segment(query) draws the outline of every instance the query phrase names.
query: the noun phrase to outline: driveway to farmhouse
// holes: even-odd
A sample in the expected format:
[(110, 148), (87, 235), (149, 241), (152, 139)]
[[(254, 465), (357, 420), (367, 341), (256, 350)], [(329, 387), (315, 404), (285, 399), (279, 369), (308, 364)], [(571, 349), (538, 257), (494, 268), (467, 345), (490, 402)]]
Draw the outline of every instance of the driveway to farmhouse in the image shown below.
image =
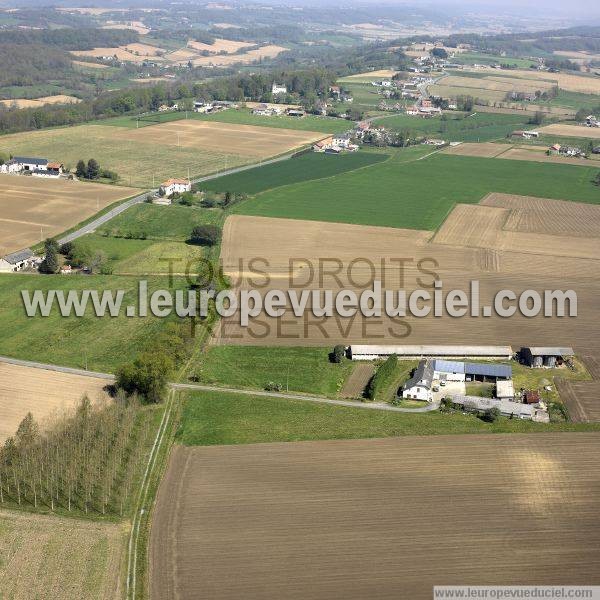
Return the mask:
[[(409, 409), (398, 407), (383, 403), (362, 402), (345, 400), (337, 400), (318, 396), (273, 392), (258, 390), (197, 384), (169, 383), (170, 388), (176, 390), (195, 390), (213, 392), (228, 392), (254, 396), (306, 401), (363, 409), (410, 413), (435, 411), (439, 408), (439, 402), (433, 402), (423, 408)], [(107, 379), (107, 383), (114, 381), (114, 375), (86, 370), (12, 358), (0, 356), (0, 362), (34, 368), (97, 378)]]

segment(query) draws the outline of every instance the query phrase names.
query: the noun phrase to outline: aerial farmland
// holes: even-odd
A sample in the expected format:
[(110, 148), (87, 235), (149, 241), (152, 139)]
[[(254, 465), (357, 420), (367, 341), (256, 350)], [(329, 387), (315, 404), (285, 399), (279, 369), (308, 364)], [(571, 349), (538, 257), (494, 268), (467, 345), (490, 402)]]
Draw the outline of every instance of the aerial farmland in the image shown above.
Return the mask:
[(539, 1), (505, 10), (477, 0), (471, 9), (434, 0), (429, 5), (389, 3), (299, 6), (157, 3), (149, 7), (0, 7), (0, 436), (0, 598), (158, 600), (430, 599), (441, 586), (485, 586), (489, 597), (539, 596), (544, 585), (557, 597), (563, 586), (599, 586), (600, 303), (600, 8), (594, 5), (561, 7)]

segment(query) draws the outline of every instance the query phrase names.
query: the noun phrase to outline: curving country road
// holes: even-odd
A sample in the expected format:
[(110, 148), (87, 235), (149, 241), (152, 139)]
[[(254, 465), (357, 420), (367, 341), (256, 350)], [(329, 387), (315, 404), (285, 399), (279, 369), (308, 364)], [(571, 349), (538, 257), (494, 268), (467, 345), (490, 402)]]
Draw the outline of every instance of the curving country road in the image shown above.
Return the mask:
[[(382, 403), (359, 402), (348, 400), (339, 400), (318, 396), (294, 393), (273, 392), (232, 387), (225, 387), (210, 385), (179, 383), (170, 383), (169, 387), (174, 390), (193, 391), (223, 392), (271, 398), (306, 401), (362, 409), (406, 413), (422, 413), (438, 410), (440, 403), (432, 403), (421, 408), (409, 409)], [(114, 375), (80, 369), (49, 364), (33, 361), (29, 361), (0, 356), (0, 362), (33, 368), (104, 379), (108, 381), (114, 381)]]

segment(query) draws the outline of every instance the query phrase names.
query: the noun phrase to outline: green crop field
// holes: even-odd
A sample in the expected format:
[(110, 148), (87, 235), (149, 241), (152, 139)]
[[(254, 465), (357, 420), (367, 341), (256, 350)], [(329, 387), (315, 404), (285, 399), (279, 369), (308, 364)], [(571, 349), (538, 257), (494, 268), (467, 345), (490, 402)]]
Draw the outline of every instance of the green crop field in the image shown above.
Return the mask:
[(250, 215), (353, 223), (394, 227), (435, 230), (456, 203), (476, 203), (488, 193), (497, 192), (596, 203), (600, 202), (597, 186), (592, 181), (598, 171), (595, 167), (590, 167), (446, 155), (438, 153), (423, 159), (423, 146), (396, 152), (392, 159), (360, 170), (337, 175), (326, 179), (293, 184), (265, 192), (235, 207), (236, 212)]
[(136, 237), (143, 233), (148, 239), (178, 241), (182, 242), (188, 239), (194, 226), (204, 224), (220, 224), (224, 218), (221, 209), (206, 209), (198, 207), (189, 207), (177, 205), (162, 206), (145, 203), (134, 206), (108, 222), (99, 229), (98, 233), (111, 236), (125, 236), (130, 232)]
[[(120, 364), (131, 359), (159, 332), (168, 320), (153, 317), (139, 318), (127, 318), (124, 313), (117, 317), (98, 317), (93, 314), (91, 302), (84, 317), (62, 317), (55, 308), (48, 317), (28, 317), (25, 312), (21, 296), (21, 290), (28, 290), (31, 295), (36, 290), (63, 290), (65, 294), (70, 290), (125, 290), (123, 305), (137, 305), (138, 278), (118, 276), (38, 276), (15, 274), (5, 274), (0, 279), (0, 327), (2, 331), (0, 338), (0, 354), (18, 358), (93, 370), (111, 372)], [(167, 278), (148, 277), (148, 290), (168, 288)], [(177, 285), (184, 282), (176, 280)]]
[(480, 64), (484, 65), (499, 64), (506, 64), (522, 68), (529, 68), (530, 66), (535, 64), (535, 62), (529, 59), (516, 58), (504, 56), (483, 54), (479, 53), (458, 53), (450, 59), (452, 63), (465, 64)]
[(470, 115), (463, 113), (450, 113), (442, 117), (422, 118), (403, 114), (379, 118), (374, 122), (389, 129), (409, 132), (413, 135), (432, 136), (441, 138), (447, 141), (456, 141), (481, 142), (494, 140), (505, 137), (515, 130), (531, 127), (527, 122), (528, 117), (514, 114), (474, 113)]
[(410, 414), (334, 406), (303, 401), (258, 397), (222, 392), (195, 392), (187, 394), (177, 438), (178, 442), (188, 445), (240, 444), (335, 439), (350, 439), (415, 435), (482, 433), (507, 433), (514, 432), (527, 433), (557, 431), (599, 431), (600, 424), (574, 424), (570, 423), (542, 424), (516, 419), (499, 418), (495, 423), (486, 423), (473, 415), (432, 413)]
[(211, 114), (202, 114), (191, 111), (187, 112), (168, 112), (149, 115), (144, 117), (128, 116), (119, 117), (97, 121), (98, 124), (131, 128), (150, 126), (159, 123), (165, 123), (185, 119), (250, 125), (329, 133), (340, 133), (352, 128), (352, 122), (337, 118), (308, 115), (303, 118), (288, 117), (284, 115), (272, 117), (253, 115), (250, 110), (241, 108), (242, 109), (230, 109)]
[(306, 153), (292, 159), (256, 168), (211, 180), (200, 185), (201, 188), (219, 192), (231, 191), (255, 194), (273, 188), (298, 182), (323, 178), (354, 170), (380, 162), (388, 158), (387, 154), (361, 151), (340, 155), (327, 155), (323, 153)]
[(191, 369), (191, 373), (203, 383), (262, 389), (270, 382), (281, 385), (284, 390), (310, 393), (334, 397), (341, 388), (344, 381), (356, 365), (347, 360), (340, 364), (331, 363), (328, 356), (331, 348), (272, 347), (232, 346), (214, 346), (198, 357), (196, 364)]

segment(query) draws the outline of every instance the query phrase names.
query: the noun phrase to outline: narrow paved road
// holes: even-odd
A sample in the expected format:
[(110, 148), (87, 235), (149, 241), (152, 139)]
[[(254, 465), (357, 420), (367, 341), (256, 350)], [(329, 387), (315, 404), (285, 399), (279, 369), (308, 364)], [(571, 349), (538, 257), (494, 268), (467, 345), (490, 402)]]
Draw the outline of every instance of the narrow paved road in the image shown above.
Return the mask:
[[(107, 212), (101, 215), (75, 231), (65, 235), (58, 239), (59, 244), (67, 243), (94, 231), (100, 226), (137, 204), (143, 203), (148, 195), (152, 195), (158, 191), (157, 188), (145, 191), (139, 195), (126, 201)], [(202, 177), (194, 178), (190, 180), (193, 183), (199, 183), (215, 179), (223, 176), (237, 173), (288, 160), (299, 151), (298, 150), (267, 160), (260, 162), (233, 168)]]
[[(381, 403), (373, 403), (344, 400), (337, 400), (324, 397), (293, 393), (271, 392), (260, 390), (242, 389), (234, 387), (224, 387), (209, 385), (177, 383), (169, 383), (172, 390), (191, 391), (196, 390), (200, 391), (233, 393), (254, 396), (306, 401), (362, 409), (404, 413), (429, 412), (439, 409), (439, 405), (435, 403), (416, 409), (408, 409)], [(0, 363), (10, 364), (89, 377), (100, 378), (110, 381), (114, 381), (114, 376), (110, 374), (37, 362), (23, 360), (0, 356)]]
[(147, 195), (153, 192), (145, 192), (124, 202), (116, 207), (96, 218), (80, 228), (58, 239), (59, 244), (70, 242), (88, 233), (90, 233), (102, 225), (131, 207), (137, 204), (144, 202)]

